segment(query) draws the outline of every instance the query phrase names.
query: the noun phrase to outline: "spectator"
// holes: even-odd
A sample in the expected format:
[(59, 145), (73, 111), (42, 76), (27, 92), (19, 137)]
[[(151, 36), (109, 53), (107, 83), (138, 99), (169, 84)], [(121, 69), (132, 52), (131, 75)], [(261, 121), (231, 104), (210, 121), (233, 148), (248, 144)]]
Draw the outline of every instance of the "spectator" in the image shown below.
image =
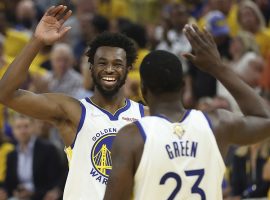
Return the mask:
[(77, 63), (80, 63), (80, 60), (86, 50), (87, 46), (87, 44), (93, 40), (97, 35), (101, 33), (109, 30), (109, 20), (103, 16), (95, 14), (96, 15), (91, 16), (90, 19), (86, 18), (85, 19), (81, 19), (80, 23), (81, 27), (81, 33), (82, 35), (78, 42), (78, 43), (75, 44), (74, 53)]
[[(263, 170), (263, 180), (266, 181), (270, 182), (270, 157), (268, 157), (267, 161), (264, 165)], [(268, 199), (270, 199), (270, 186), (268, 189)]]
[(10, 152), (14, 149), (14, 146), (12, 144), (5, 140), (4, 135), (4, 134), (0, 128), (0, 200), (6, 200), (8, 196), (6, 191), (4, 187), (4, 183), (6, 175), (7, 165), (7, 157)]
[(77, 44), (82, 35), (81, 21), (85, 21), (86, 20), (90, 21), (91, 17), (97, 12), (97, 0), (76, 0), (75, 3), (75, 12), (66, 23), (67, 26), (71, 26), (72, 28), (67, 35), (65, 42), (70, 44), (74, 49), (75, 45), (76, 44)]
[(266, 162), (269, 155), (270, 149), (269, 142), (267, 141), (263, 143), (254, 144), (248, 147), (241, 147), (237, 149), (233, 159), (232, 168), (231, 182), (232, 188), (232, 192), (233, 196), (239, 196), (242, 198), (251, 198), (266, 197), (269, 186), (269, 182), (264, 181), (262, 178), (263, 167)]
[[(186, 79), (186, 91), (184, 95), (184, 101), (189, 105), (193, 105), (202, 97), (214, 97), (216, 94), (217, 83), (216, 79), (208, 74), (201, 71), (197, 68), (190, 64), (187, 78)], [(217, 44), (218, 49), (223, 59), (230, 60), (229, 48), (230, 40), (229, 32), (229, 28), (226, 23), (225, 16), (219, 11), (210, 11), (206, 17), (207, 21), (207, 25), (206, 27), (212, 34)]]
[(124, 29), (123, 28), (123, 33), (127, 35), (127, 36), (135, 41), (137, 48), (137, 58), (132, 69), (129, 71), (127, 80), (125, 85), (126, 95), (129, 98), (137, 102), (142, 102), (143, 100), (140, 90), (140, 78), (139, 69), (142, 61), (145, 56), (150, 52), (147, 48), (147, 36), (145, 27), (141, 25), (137, 24), (131, 24)]
[(79, 99), (88, 96), (88, 98), (91, 94), (90, 93), (83, 89), (82, 82), (83, 79), (81, 75), (73, 69), (74, 57), (73, 53), (69, 45), (63, 43), (61, 44), (56, 44), (53, 48), (51, 54), (51, 59), (52, 67), (53, 69), (48, 81), (48, 90), (51, 92), (55, 92), (64, 93)]
[(59, 155), (55, 147), (51, 143), (42, 141), (34, 136), (33, 129), (33, 122), (30, 118), (20, 114), (16, 114), (12, 125), (15, 137), (18, 143), (15, 150), (11, 152), (8, 156), (7, 163), (7, 173), (5, 182), (5, 186), (7, 190), (9, 197), (14, 197), (20, 199), (29, 199), (38, 200), (42, 199), (47, 193), (54, 189), (58, 188), (59, 181), (63, 172), (61, 170), (61, 163)]
[[(185, 27), (183, 26), (188, 23), (189, 19), (189, 15), (186, 7), (182, 4), (172, 4), (170, 9), (168, 18), (164, 25), (164, 27), (159, 27), (156, 31), (156, 39), (161, 41), (160, 42), (157, 46), (156, 49), (162, 50), (166, 50), (180, 57), (181, 53), (188, 52), (192, 49), (186, 37), (181, 30)], [(171, 23), (171, 25), (169, 24), (165, 24), (167, 23)]]
[(33, 29), (36, 25), (36, 10), (34, 2), (31, 0), (23, 0), (19, 2), (16, 8), (16, 14), (17, 24), (15, 25), (15, 29), (26, 33), (30, 36), (32, 35)]

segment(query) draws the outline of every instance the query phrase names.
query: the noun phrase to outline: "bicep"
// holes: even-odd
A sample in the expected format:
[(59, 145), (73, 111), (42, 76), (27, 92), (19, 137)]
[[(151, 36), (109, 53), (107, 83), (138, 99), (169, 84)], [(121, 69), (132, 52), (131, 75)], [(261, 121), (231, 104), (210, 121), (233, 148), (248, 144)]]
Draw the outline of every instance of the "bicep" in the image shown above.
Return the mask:
[(219, 122), (217, 124), (215, 128), (216, 136), (225, 142), (229, 144), (235, 144), (244, 145), (256, 143), (270, 136), (270, 119), (260, 117), (250, 116), (240, 116), (230, 112), (226, 111), (219, 111), (217, 117)]
[(12, 98), (10, 98), (6, 105), (16, 111), (21, 113), (38, 119), (45, 120), (53, 122), (59, 120), (67, 118), (68, 114), (68, 107), (73, 108), (71, 107), (79, 106), (75, 99), (61, 94), (45, 93), (47, 94), (36, 94), (29, 91), (21, 90), (17, 90)]

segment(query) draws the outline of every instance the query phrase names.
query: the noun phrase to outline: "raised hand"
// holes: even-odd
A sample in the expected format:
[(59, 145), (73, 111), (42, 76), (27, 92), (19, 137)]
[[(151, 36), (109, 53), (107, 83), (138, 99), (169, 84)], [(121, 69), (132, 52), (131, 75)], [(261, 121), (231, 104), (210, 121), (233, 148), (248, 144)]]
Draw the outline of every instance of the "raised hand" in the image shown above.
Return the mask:
[(223, 67), (219, 52), (218, 51), (217, 47), (213, 38), (211, 34), (205, 29), (202, 31), (198, 30), (200, 29), (195, 25), (185, 25), (184, 29), (183, 30), (184, 33), (188, 39), (192, 47), (194, 54), (188, 53), (184, 54), (183, 56), (185, 57), (201, 70), (211, 74), (220, 69), (220, 67)]
[(42, 18), (37, 26), (34, 34), (35, 38), (39, 40), (46, 45), (51, 44), (57, 41), (64, 36), (71, 27), (64, 27), (63, 25), (66, 20), (71, 16), (72, 12), (71, 10), (67, 11), (67, 7), (62, 5), (58, 5), (60, 6), (53, 6), (48, 9)]

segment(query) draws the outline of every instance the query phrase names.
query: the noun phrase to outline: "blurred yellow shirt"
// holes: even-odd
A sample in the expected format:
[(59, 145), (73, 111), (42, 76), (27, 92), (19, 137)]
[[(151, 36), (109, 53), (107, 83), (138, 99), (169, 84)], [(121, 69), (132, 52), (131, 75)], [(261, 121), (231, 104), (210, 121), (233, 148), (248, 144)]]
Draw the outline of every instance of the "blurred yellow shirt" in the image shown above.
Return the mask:
[(6, 168), (7, 156), (14, 148), (14, 146), (12, 144), (8, 143), (2, 143), (4, 144), (0, 145), (0, 182), (3, 182), (5, 180), (6, 172)]
[(98, 5), (98, 12), (102, 15), (110, 19), (114, 18), (123, 17), (128, 17), (129, 19), (128, 10), (128, 4), (126, 0), (110, 0), (112, 1), (104, 2), (99, 2)]
[(135, 101), (141, 101), (143, 100), (140, 88), (140, 76), (139, 69), (142, 62), (142, 61), (147, 54), (151, 52), (150, 51), (146, 49), (139, 49), (138, 52), (138, 56), (136, 62), (134, 64), (133, 69), (129, 72), (128, 77), (131, 80), (137, 83), (138, 87), (135, 96), (129, 98)]
[(259, 47), (261, 55), (265, 58), (267, 58), (269, 54), (270, 50), (270, 29), (264, 29), (255, 34), (255, 39)]

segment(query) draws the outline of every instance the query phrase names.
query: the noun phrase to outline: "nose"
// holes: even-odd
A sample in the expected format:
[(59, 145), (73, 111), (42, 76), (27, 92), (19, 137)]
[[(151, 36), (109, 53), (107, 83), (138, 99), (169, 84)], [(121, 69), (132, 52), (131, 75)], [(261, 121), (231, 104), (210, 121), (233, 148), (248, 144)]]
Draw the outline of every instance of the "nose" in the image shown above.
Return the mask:
[(106, 72), (108, 73), (112, 73), (114, 70), (113, 66), (111, 65), (113, 64), (108, 64), (106, 68), (105, 69)]

